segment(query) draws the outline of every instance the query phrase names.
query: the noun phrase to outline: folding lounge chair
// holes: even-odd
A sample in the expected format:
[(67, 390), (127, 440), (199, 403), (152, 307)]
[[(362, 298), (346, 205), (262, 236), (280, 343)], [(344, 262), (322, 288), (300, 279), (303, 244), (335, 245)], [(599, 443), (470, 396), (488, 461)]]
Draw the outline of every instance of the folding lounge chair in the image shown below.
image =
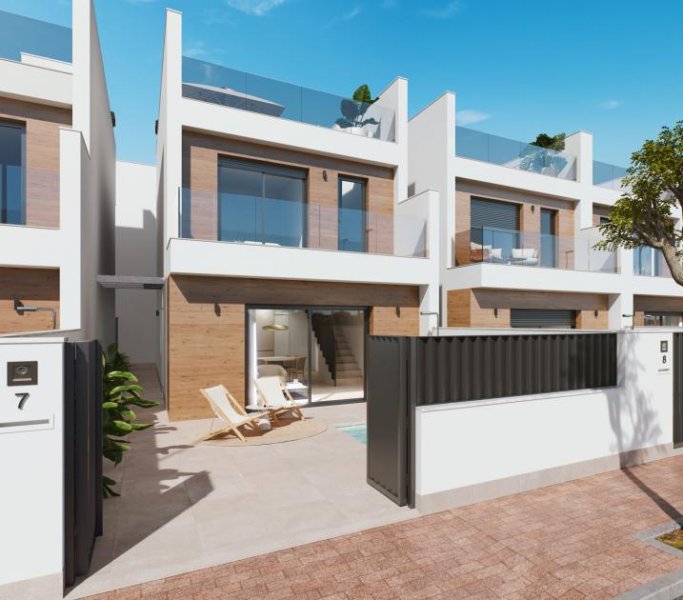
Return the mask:
[(305, 418), (301, 412), (299, 405), (294, 401), (289, 393), (282, 384), (280, 377), (261, 377), (256, 379), (255, 383), (265, 409), (268, 410), (269, 414), (277, 421), (279, 415), (292, 412), (301, 420)]
[(252, 428), (253, 430), (260, 431), (258, 424), (259, 419), (266, 417), (266, 413), (257, 413), (247, 414), (237, 401), (222, 384), (214, 387), (199, 390), (209, 403), (217, 418), (227, 425), (226, 426), (203, 437), (200, 441), (205, 441), (219, 436), (230, 431), (234, 432), (237, 437), (246, 443), (246, 439), (239, 428), (247, 426)]

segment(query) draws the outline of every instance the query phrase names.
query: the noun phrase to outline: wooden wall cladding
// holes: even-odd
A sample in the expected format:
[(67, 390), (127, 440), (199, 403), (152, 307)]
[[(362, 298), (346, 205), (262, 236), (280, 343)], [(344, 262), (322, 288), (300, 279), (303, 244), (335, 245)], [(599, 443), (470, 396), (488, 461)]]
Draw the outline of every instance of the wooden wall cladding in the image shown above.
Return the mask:
[(577, 329), (608, 329), (608, 296), (597, 294), (562, 293), (554, 292), (505, 290), (484, 288), (476, 289), (450, 290), (447, 295), (448, 327), (483, 328), (510, 328), (510, 308), (577, 310)]
[(24, 125), (26, 132), (26, 153), (25, 157), (26, 175), (26, 226), (59, 228), (59, 173), (60, 159), (59, 128), (71, 125), (71, 110), (0, 97), (0, 122)]
[(53, 319), (50, 311), (17, 313), (14, 309), (14, 303), (15, 297), (26, 306), (37, 306), (53, 308), (57, 311), (57, 325), (59, 325), (59, 269), (29, 269), (0, 267), (0, 333), (16, 333), (49, 330), (53, 329)]
[(175, 420), (207, 418), (213, 414), (198, 390), (222, 382), (243, 404), (246, 378), (245, 363), (246, 346), (245, 331), (246, 307), (250, 304), (281, 306), (293, 305), (369, 307), (369, 332), (374, 335), (417, 335), (419, 331), (419, 291), (417, 287), (380, 285), (184, 276), (172, 275), (168, 282), (168, 341), (167, 346), (169, 366), (168, 397), (171, 418)]
[(366, 207), (368, 211), (367, 234), (368, 251), (372, 253), (393, 254), (393, 242), (394, 173), (392, 169), (352, 161), (317, 155), (185, 130), (183, 134), (183, 187), (191, 199), (192, 236), (199, 239), (216, 239), (218, 226), (217, 200), (218, 161), (220, 157), (254, 161), (276, 166), (294, 167), (307, 170), (308, 234), (308, 246), (313, 248), (338, 249), (338, 235), (337, 231), (338, 181), (340, 176), (347, 176), (366, 180)]

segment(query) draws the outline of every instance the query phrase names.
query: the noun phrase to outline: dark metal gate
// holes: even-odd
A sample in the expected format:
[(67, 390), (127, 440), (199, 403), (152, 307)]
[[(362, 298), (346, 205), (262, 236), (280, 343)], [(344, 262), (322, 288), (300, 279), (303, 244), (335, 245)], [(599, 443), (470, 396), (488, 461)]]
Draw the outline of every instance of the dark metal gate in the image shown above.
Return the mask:
[(77, 576), (87, 574), (95, 538), (102, 534), (102, 350), (98, 341), (65, 343), (64, 436), (64, 587), (74, 584)]
[(368, 337), (366, 348), (366, 363), (367, 367), (366, 382), (367, 415), (367, 477), (368, 483), (400, 506), (406, 505), (411, 497), (409, 490), (411, 483), (409, 475), (414, 470), (410, 468), (411, 434), (412, 421), (410, 413), (408, 386), (408, 337)]
[(674, 363), (673, 370), (674, 381), (673, 390), (673, 441), (674, 447), (679, 447), (683, 446), (683, 333), (673, 333), (673, 359)]

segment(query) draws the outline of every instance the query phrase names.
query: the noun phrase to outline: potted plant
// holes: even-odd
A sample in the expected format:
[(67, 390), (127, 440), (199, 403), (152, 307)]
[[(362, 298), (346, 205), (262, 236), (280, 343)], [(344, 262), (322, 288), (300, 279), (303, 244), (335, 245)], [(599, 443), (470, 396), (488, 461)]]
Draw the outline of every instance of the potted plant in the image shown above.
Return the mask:
[[(558, 154), (565, 149), (565, 143), (566, 133), (561, 133), (551, 136), (545, 133), (540, 133), (535, 140), (529, 146), (525, 146), (521, 154), (521, 167), (522, 169), (544, 174), (557, 175), (566, 166), (567, 160)], [(555, 152), (547, 152), (551, 150)]]
[(363, 84), (356, 89), (351, 99), (341, 99), (340, 108), (342, 115), (335, 123), (337, 127), (342, 129), (347, 132), (359, 135), (367, 135), (367, 130), (363, 129), (368, 125), (379, 125), (379, 121), (371, 117), (367, 119), (365, 115), (368, 109), (378, 98), (373, 99), (368, 84)]

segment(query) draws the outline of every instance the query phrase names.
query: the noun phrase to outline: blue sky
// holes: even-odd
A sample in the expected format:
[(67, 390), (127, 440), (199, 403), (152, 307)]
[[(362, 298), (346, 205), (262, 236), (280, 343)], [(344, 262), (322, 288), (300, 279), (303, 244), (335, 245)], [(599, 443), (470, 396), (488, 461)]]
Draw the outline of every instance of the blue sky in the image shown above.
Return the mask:
[[(346, 96), (363, 82), (378, 94), (397, 74), (408, 78), (411, 115), (448, 89), (456, 93), (460, 122), (480, 130), (529, 142), (539, 131), (569, 133), (582, 129), (595, 134), (595, 158), (624, 166), (645, 138), (655, 136), (662, 126), (683, 118), (683, 45), (680, 41), (683, 4), (680, 0), (635, 1), (631, 0), (576, 0), (561, 2), (490, 0), (147, 0), (95, 0), (112, 107), (117, 113), (117, 142), (119, 159), (153, 163), (155, 154), (154, 122), (158, 109), (159, 82), (165, 7), (176, 8), (184, 13), (184, 53), (239, 69)], [(66, 0), (0, 0), (0, 8), (68, 25), (69, 9)]]

